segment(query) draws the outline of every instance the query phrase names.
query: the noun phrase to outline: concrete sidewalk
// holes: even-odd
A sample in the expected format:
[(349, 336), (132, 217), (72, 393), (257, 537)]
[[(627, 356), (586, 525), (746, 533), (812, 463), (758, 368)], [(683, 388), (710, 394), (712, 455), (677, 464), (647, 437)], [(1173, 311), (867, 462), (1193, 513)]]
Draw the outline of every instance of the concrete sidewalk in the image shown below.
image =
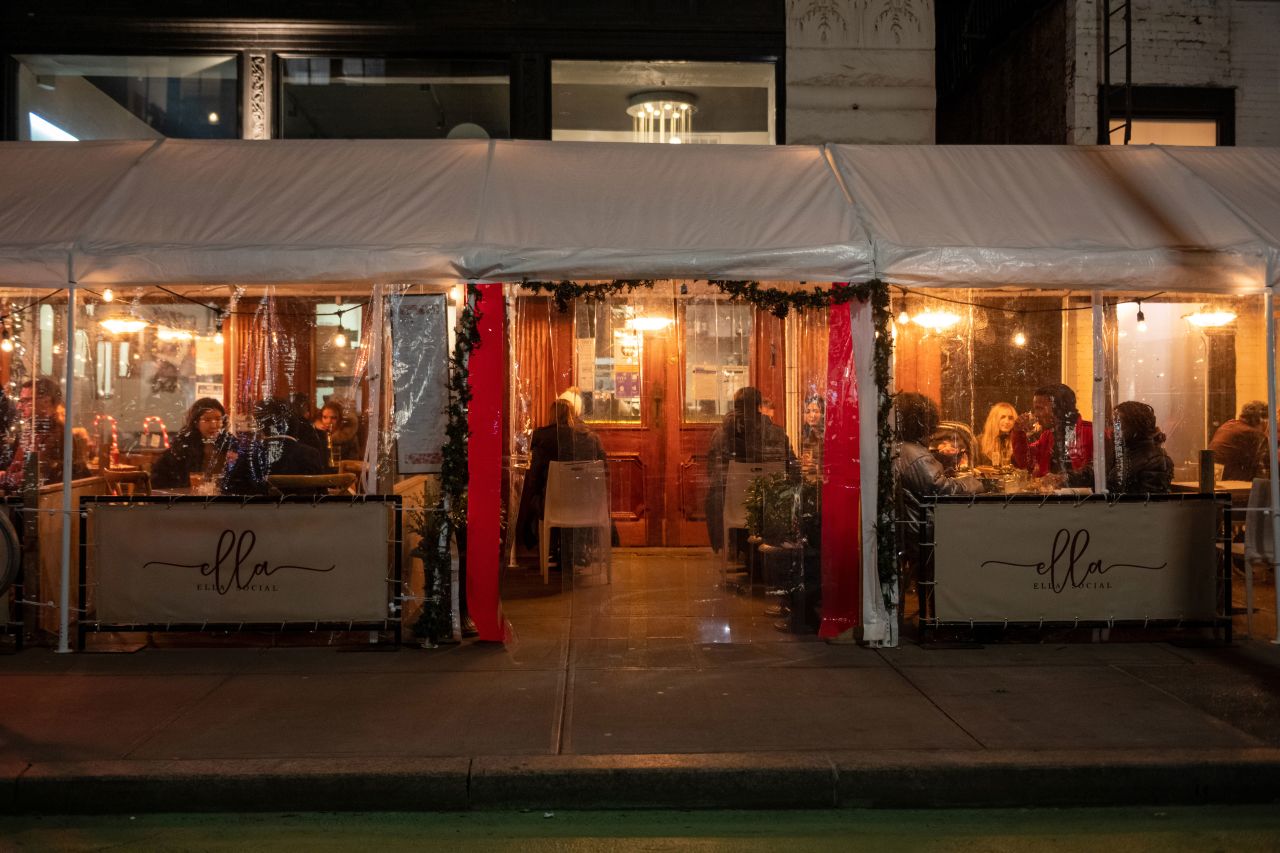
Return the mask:
[(765, 618), (674, 619), (656, 616), (573, 619), (531, 614), (516, 621), (518, 640), (507, 647), (472, 644), (441, 649), (285, 648), (147, 649), (136, 653), (64, 655), (34, 649), (0, 660), (0, 810), (26, 812), (89, 812), (506, 808), (954, 806), (1265, 802), (1280, 797), (1280, 649), (1264, 641), (1182, 647), (1166, 643), (1052, 643), (873, 650), (778, 634)]

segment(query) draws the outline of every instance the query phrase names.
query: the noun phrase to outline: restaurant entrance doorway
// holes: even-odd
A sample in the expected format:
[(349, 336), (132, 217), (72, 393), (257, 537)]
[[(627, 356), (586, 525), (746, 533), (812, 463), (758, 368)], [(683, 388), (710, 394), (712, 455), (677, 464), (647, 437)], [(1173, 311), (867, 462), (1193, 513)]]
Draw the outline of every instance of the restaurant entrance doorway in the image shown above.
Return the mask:
[(705, 503), (708, 489), (707, 452), (717, 427), (732, 408), (734, 393), (749, 384), (759, 388), (783, 426), (782, 321), (722, 296), (682, 293), (678, 283), (660, 283), (653, 291), (599, 300), (577, 299), (567, 312), (560, 312), (544, 297), (521, 297), (516, 324), (517, 392), (522, 398), (515, 410), (526, 415), (526, 429), (543, 424), (550, 401), (562, 395), (579, 407), (583, 424), (600, 438), (609, 468), (610, 512), (621, 547), (708, 547)]

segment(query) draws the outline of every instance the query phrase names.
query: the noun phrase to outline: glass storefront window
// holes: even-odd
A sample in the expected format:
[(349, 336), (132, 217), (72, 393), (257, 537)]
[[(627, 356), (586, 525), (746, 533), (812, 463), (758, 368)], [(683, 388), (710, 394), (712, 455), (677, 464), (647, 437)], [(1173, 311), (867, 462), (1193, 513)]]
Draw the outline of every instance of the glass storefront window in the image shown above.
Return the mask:
[(289, 57), (280, 61), (280, 136), (284, 138), (510, 138), (510, 83), (507, 63), (499, 61), (397, 59), (374, 57)]
[(749, 383), (753, 306), (717, 300), (700, 300), (686, 305), (684, 313), (685, 368), (684, 421), (696, 423), (717, 423), (731, 410), (734, 394)]
[(234, 55), (154, 56), (17, 55), (18, 138), (23, 141), (176, 138), (235, 138), (239, 137), (239, 65)]
[(577, 302), (574, 342), (575, 383), (582, 393), (582, 418), (589, 422), (639, 423), (641, 419), (641, 381), (645, 324), (648, 319), (632, 302)]
[(662, 142), (684, 144), (775, 144), (775, 65), (769, 62), (609, 61), (556, 60), (552, 64), (552, 139), (571, 141), (637, 142)]

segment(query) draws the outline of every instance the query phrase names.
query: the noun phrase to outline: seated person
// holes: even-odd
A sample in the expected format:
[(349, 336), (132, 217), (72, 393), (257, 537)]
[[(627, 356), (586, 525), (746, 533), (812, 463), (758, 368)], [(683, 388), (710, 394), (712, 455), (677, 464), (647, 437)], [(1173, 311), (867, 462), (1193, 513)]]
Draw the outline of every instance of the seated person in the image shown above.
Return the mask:
[(1250, 480), (1258, 476), (1264, 476), (1268, 465), (1267, 442), (1267, 403), (1260, 401), (1251, 401), (1243, 405), (1238, 418), (1226, 421), (1215, 431), (1208, 447), (1213, 450), (1215, 463), (1223, 465), (1223, 480)]
[(1113, 416), (1116, 428), (1109, 446), (1108, 491), (1126, 494), (1146, 494), (1169, 493), (1173, 474), (1173, 462), (1162, 446), (1166, 438), (1157, 425), (1155, 412), (1150, 405), (1135, 401), (1127, 401), (1116, 405)]
[(1028, 470), (1034, 478), (1053, 477), (1058, 483), (1073, 486), (1090, 485), (1093, 481), (1093, 428), (1091, 422), (1083, 420), (1076, 406), (1076, 394), (1067, 385), (1058, 383), (1038, 387), (1033, 394), (1032, 412), (1021, 416), (1014, 424), (1011, 435), (1014, 466)]
[(319, 452), (288, 434), (295, 417), (289, 404), (281, 400), (268, 400), (257, 403), (254, 412), (256, 434), (248, 446), (240, 449), (239, 455), (223, 477), (221, 489), (224, 494), (249, 495), (265, 495), (271, 491), (267, 479), (270, 475), (320, 475), (327, 472)]
[(943, 466), (924, 444), (937, 430), (939, 419), (938, 408), (932, 400), (919, 393), (903, 392), (894, 397), (897, 439), (893, 471), (898, 494), (899, 529), (902, 533), (902, 555), (911, 566), (920, 567), (919, 541), (924, 517), (919, 499), (932, 496), (978, 494), (985, 491), (981, 481), (972, 476), (956, 477), (948, 476)]
[(992, 406), (985, 421), (984, 427), (979, 440), (979, 464), (992, 466), (998, 469), (1012, 465), (1012, 431), (1019, 414), (1011, 403), (1001, 402)]
[[(571, 402), (561, 397), (553, 401), (549, 409), (549, 423), (535, 430), (532, 435), (530, 467), (523, 485), (517, 519), (517, 529), (522, 546), (536, 550), (545, 508), (545, 495), (550, 462), (607, 460), (600, 439), (576, 416)], [(557, 536), (550, 544), (552, 559), (559, 565), (559, 544)]]
[(325, 442), (327, 459), (331, 467), (335, 467), (338, 462), (344, 460), (360, 459), (362, 454), (358, 439), (358, 421), (355, 416), (345, 411), (343, 405), (335, 400), (331, 400), (325, 403), (313, 425)]
[(732, 409), (724, 418), (712, 437), (707, 456), (709, 485), (705, 505), (707, 526), (711, 545), (716, 552), (724, 548), (724, 504), (728, 465), (731, 460), (750, 463), (783, 462), (789, 477), (798, 478), (799, 466), (785, 431), (760, 410), (763, 400), (760, 390), (752, 386), (746, 386), (735, 392)]
[(235, 438), (227, 431), (225, 410), (218, 400), (206, 397), (196, 401), (189, 411), (183, 428), (172, 441), (170, 446), (156, 461), (151, 471), (151, 483), (158, 488), (184, 488), (189, 485), (192, 475), (200, 476), (206, 481), (214, 481), (220, 478), (228, 465), (236, 461)]
[(965, 439), (957, 430), (944, 428), (935, 431), (930, 438), (928, 448), (943, 467), (947, 476), (956, 476), (957, 469), (968, 469), (970, 462), (969, 452)]
[[(33, 454), (38, 468), (37, 486), (62, 481), (64, 456), (64, 414), (61, 407), (62, 393), (58, 383), (49, 377), (39, 377), (23, 385), (19, 392), (18, 411), (19, 415), (18, 432), (11, 461), (4, 475), (5, 487), (11, 490), (21, 489), (24, 480), (27, 457)], [(90, 476), (88, 442), (82, 433), (73, 435), (73, 478), (77, 479)]]

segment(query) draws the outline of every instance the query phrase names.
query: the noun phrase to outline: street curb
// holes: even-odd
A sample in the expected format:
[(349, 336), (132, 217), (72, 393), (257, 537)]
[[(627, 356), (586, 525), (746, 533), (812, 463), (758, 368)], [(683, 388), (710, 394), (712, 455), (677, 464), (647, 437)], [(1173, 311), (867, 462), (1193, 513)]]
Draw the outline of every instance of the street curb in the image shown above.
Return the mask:
[(1263, 803), (1280, 801), (1280, 749), (1271, 748), (1142, 750), (974, 752), (956, 751), (840, 754), (831, 756), (837, 768), (837, 806), (845, 808), (1016, 807), (1173, 805)]
[(12, 799), (0, 800), (0, 810), (22, 814), (128, 814), (158, 812), (369, 811), (437, 811), (543, 809), (732, 809), (1107, 806), (1260, 803), (1280, 801), (1280, 748), (1070, 752), (894, 751), (850, 753), (749, 753), (636, 755), (433, 757), (52, 762), (36, 763), (15, 777)]
[(471, 761), (466, 758), (349, 758), (345, 759), (113, 761), (35, 763), (18, 778), (12, 808), (15, 813), (113, 814), (163, 812), (349, 811), (447, 811), (468, 809), (467, 787)]
[(829, 808), (835, 805), (836, 768), (824, 754), (738, 753), (730, 754), (688, 754), (541, 756), (516, 759), (487, 757), (474, 759), (470, 801), (476, 809), (634, 809), (657, 808), (707, 809), (756, 809)]

